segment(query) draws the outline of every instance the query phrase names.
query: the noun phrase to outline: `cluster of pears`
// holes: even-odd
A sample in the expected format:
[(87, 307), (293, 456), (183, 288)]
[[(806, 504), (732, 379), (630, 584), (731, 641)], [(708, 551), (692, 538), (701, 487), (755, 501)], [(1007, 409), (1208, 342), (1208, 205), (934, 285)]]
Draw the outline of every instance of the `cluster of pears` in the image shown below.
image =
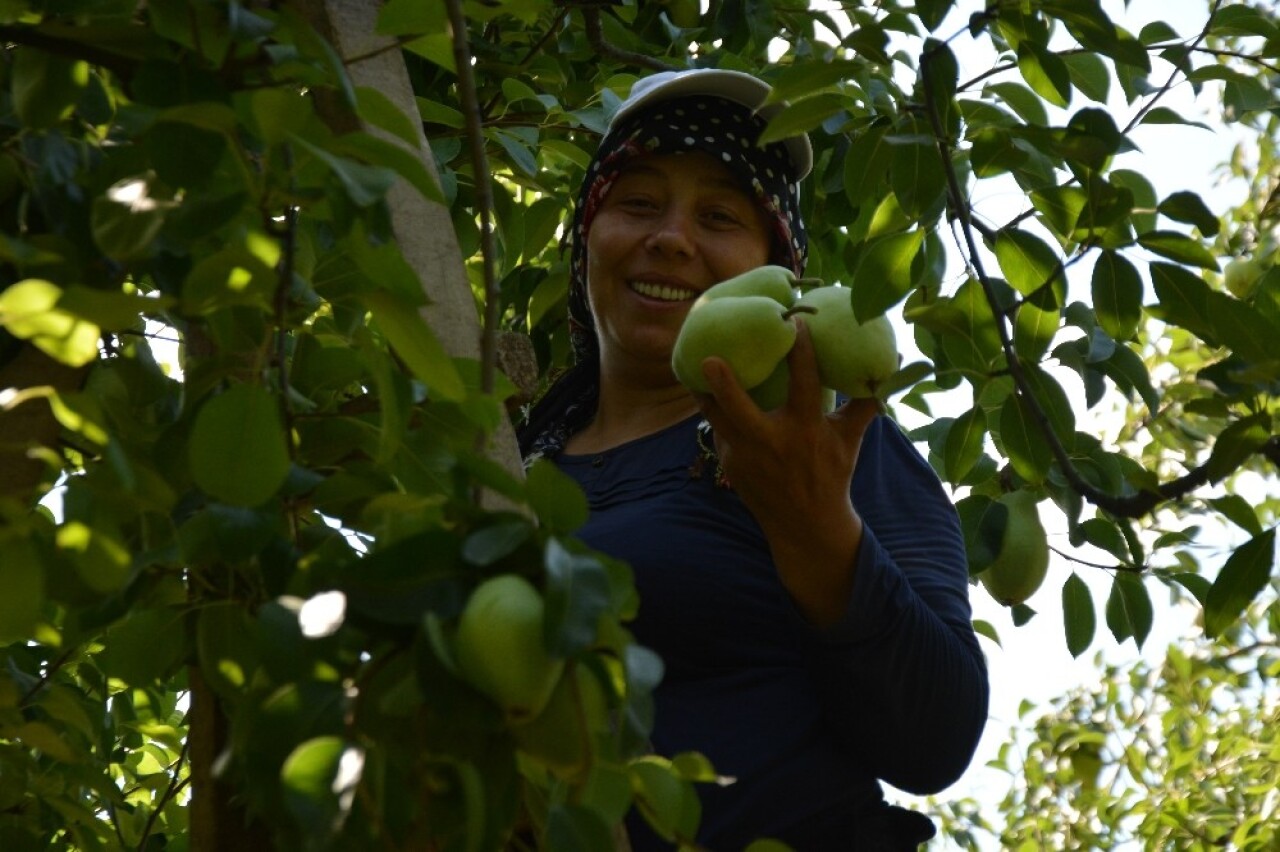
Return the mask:
[(998, 552), (994, 560), (976, 576), (995, 600), (1007, 606), (1012, 606), (1023, 603), (1039, 589), (1046, 578), (1049, 561), (1049, 550), (1047, 536), (1037, 509), (1037, 497), (1025, 488), (1003, 494), (997, 501), (1006, 509), (1006, 518)]
[(481, 582), (472, 592), (458, 620), (452, 648), (457, 673), (475, 689), (488, 697), (502, 710), (508, 727), (520, 751), (558, 777), (574, 778), (589, 768), (593, 737), (609, 728), (609, 710), (605, 684), (587, 667), (549, 653), (545, 637), (546, 603), (537, 588), (525, 577), (510, 573), (496, 575)]
[(900, 360), (892, 325), (884, 315), (861, 323), (854, 314), (850, 289), (837, 285), (820, 285), (798, 292), (807, 279), (798, 279), (790, 269), (767, 264), (721, 282), (702, 293), (692, 305), (673, 348), (672, 365), (678, 381), (697, 393), (710, 391), (700, 367), (705, 357), (718, 356), (726, 361), (738, 381), (761, 409), (770, 410), (786, 402), (789, 379), (787, 359), (798, 333), (792, 317), (804, 312), (815, 352), (822, 387), (850, 398), (876, 397), (878, 387), (898, 370)]

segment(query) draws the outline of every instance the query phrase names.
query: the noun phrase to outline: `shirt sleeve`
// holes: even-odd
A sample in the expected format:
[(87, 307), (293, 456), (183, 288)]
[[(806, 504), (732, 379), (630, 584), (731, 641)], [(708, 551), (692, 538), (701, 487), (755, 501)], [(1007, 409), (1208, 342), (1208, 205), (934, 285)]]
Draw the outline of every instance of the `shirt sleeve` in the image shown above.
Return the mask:
[(866, 434), (853, 482), (853, 501), (865, 524), (852, 594), (844, 618), (825, 630), (812, 630), (814, 675), (826, 711), (856, 760), (881, 780), (911, 794), (933, 794), (956, 782), (971, 762), (987, 718), (989, 691), (986, 663), (972, 626), (967, 561), (958, 515), (936, 474), (893, 421), (880, 416)]

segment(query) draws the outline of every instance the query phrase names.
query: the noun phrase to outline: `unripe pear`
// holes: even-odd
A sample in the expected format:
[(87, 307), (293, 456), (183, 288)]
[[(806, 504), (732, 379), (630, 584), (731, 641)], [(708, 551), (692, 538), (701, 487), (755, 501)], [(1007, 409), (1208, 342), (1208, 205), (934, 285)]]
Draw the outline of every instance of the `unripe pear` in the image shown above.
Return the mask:
[(797, 327), (788, 319), (786, 307), (770, 297), (753, 295), (707, 299), (705, 294), (695, 300), (681, 328), (673, 349), (672, 366), (677, 379), (691, 390), (704, 393), (710, 390), (702, 371), (702, 363), (708, 357), (717, 356), (726, 360), (741, 387), (749, 390), (763, 383), (787, 355), (795, 341)]
[(893, 328), (888, 319), (882, 315), (860, 324), (853, 313), (851, 291), (845, 287), (830, 285), (815, 288), (804, 293), (797, 301), (797, 308), (813, 308), (805, 316), (815, 351), (821, 384), (851, 398), (875, 397), (878, 386), (898, 370), (900, 360)]
[(714, 285), (704, 292), (700, 297), (708, 300), (730, 296), (766, 296), (789, 308), (794, 304), (797, 279), (791, 270), (777, 265), (766, 265), (755, 268)]
[(1039, 517), (1036, 498), (1030, 491), (1020, 490), (1002, 495), (998, 500), (1007, 510), (1007, 517), (998, 555), (978, 576), (987, 590), (998, 602), (1010, 606), (1023, 603), (1038, 590), (1046, 578), (1049, 561), (1049, 551), (1046, 533)]
[(1223, 274), (1225, 288), (1239, 299), (1248, 299), (1266, 270), (1264, 266), (1259, 260), (1252, 258), (1236, 258), (1229, 262), (1224, 269)]
[[(784, 405), (788, 399), (790, 387), (790, 370), (788, 361), (785, 357), (764, 382), (749, 390), (748, 394), (762, 411), (771, 411)], [(824, 387), (821, 391), (821, 402), (823, 411), (830, 412), (835, 408), (835, 391)]]
[(553, 657), (547, 651), (544, 638), (545, 605), (537, 589), (525, 578), (512, 574), (501, 574), (483, 581), (472, 593), (460, 617), (455, 636), (455, 657), (459, 672), (466, 681), (496, 702), (511, 722), (530, 720), (543, 711), (564, 669), (564, 660)]

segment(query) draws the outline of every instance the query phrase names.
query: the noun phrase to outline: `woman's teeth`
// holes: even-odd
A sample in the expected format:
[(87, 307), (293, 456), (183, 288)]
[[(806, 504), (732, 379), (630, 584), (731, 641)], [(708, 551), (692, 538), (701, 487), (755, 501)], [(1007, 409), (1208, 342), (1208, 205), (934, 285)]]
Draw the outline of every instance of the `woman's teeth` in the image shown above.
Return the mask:
[(637, 281), (632, 281), (628, 283), (635, 292), (646, 297), (666, 301), (684, 301), (696, 297), (696, 291), (690, 289)]

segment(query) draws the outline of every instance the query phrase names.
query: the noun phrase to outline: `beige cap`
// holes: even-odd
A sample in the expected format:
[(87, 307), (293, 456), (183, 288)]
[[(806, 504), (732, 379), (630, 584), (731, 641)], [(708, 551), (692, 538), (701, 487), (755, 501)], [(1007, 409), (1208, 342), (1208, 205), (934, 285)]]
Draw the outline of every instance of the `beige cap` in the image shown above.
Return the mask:
[[(782, 102), (764, 104), (772, 90), (768, 84), (751, 75), (739, 71), (701, 68), (662, 72), (638, 79), (610, 122), (610, 130), (624, 119), (645, 107), (675, 98), (696, 95), (718, 96), (745, 106), (754, 111), (767, 122), (787, 106)], [(813, 160), (812, 146), (807, 134), (799, 134), (780, 141), (787, 150), (795, 168), (797, 181), (802, 179), (811, 171)]]

